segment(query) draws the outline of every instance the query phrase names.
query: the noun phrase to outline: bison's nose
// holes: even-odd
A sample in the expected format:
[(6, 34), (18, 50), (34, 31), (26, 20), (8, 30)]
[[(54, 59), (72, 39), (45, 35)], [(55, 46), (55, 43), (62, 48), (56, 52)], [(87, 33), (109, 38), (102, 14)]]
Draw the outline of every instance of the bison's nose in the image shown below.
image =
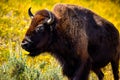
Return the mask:
[(27, 51), (29, 51), (30, 45), (31, 44), (27, 41), (23, 41), (21, 44), (22, 48), (26, 50)]
[(31, 41), (28, 37), (24, 37), (26, 38), (23, 40), (21, 44), (22, 48), (26, 50), (26, 51), (30, 51)]

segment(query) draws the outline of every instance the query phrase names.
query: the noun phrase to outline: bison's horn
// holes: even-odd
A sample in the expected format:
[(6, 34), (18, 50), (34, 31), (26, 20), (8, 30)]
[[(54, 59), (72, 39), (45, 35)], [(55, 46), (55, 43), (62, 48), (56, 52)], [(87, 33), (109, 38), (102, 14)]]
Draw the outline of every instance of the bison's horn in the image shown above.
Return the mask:
[(34, 17), (31, 11), (31, 7), (28, 9), (28, 13), (31, 19)]
[(51, 24), (54, 20), (54, 15), (53, 17), (52, 13), (47, 10), (49, 14), (50, 19), (47, 20), (47, 24)]

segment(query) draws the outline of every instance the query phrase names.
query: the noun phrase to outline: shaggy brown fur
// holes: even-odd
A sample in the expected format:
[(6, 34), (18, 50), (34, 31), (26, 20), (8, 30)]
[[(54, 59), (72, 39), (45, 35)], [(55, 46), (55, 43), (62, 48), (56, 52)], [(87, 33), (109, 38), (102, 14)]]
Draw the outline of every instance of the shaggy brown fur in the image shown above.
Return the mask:
[[(88, 80), (88, 76), (91, 69), (92, 70), (98, 75), (99, 80), (103, 80), (104, 75), (100, 69), (105, 66), (110, 62), (111, 62), (113, 71), (114, 77), (115, 80), (119, 80), (118, 72), (118, 68), (119, 60), (117, 49), (119, 41), (119, 34), (117, 30), (114, 26), (114, 25), (89, 10), (79, 6), (66, 4), (56, 4), (53, 9), (52, 14), (54, 17), (54, 22), (50, 25), (45, 24), (44, 22), (49, 18), (49, 14), (46, 10), (42, 10), (37, 12), (32, 20), (30, 27), (27, 32), (25, 36), (31, 36), (29, 37), (33, 43), (30, 43), (26, 45), (22, 45), (22, 47), (26, 50), (30, 52), (29, 56), (35, 56), (41, 53), (42, 52), (48, 51), (49, 52), (59, 60), (63, 69), (63, 74), (67, 76), (69, 80)], [(38, 33), (34, 32), (38, 24), (43, 24), (44, 30), (38, 34)], [(51, 25), (53, 29), (53, 31), (50, 31), (50, 30)], [(25, 39), (24, 38), (23, 43), (27, 40)]]

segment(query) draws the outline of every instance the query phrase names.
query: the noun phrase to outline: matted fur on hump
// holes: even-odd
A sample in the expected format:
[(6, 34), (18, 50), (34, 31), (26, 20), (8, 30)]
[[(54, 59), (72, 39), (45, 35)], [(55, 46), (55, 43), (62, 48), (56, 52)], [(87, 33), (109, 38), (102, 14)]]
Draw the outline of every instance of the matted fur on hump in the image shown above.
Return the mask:
[(57, 27), (60, 29), (63, 29), (61, 30), (65, 33), (63, 34), (69, 35), (72, 37), (70, 38), (79, 39), (76, 37), (80, 36), (78, 37), (80, 38), (81, 35), (83, 39), (83, 36), (86, 37), (85, 27), (83, 27), (87, 24), (84, 22), (86, 22), (82, 15), (79, 15), (78, 11), (79, 12), (84, 9), (84, 8), (73, 5), (65, 4), (56, 4), (53, 9), (53, 12), (58, 19), (59, 21), (59, 23)]

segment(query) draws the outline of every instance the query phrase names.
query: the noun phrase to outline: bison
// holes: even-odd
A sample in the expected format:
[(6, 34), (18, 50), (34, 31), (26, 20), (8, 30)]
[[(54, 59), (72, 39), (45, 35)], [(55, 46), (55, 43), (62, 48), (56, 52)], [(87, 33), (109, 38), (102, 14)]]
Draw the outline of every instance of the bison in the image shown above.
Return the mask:
[(22, 48), (29, 52), (29, 56), (33, 57), (38, 55), (43, 52), (48, 52), (56, 58), (60, 63), (62, 67), (63, 73), (63, 75), (67, 76), (69, 80), (88, 80), (88, 78), (90, 71), (91, 70), (96, 73), (97, 77), (98, 75), (99, 80), (103, 80), (104, 75), (102, 71), (101, 72), (101, 68), (106, 66), (109, 62), (111, 63), (114, 77), (114, 80), (119, 80), (119, 74), (118, 76), (119, 70), (118, 71), (119, 63), (119, 55), (117, 51), (119, 42), (119, 33), (117, 29), (115, 28), (113, 24), (93, 12), (92, 11), (80, 6), (68, 4), (56, 4), (54, 7), (52, 12), (45, 9), (41, 10), (40, 10), (34, 15), (32, 14), (31, 9), (32, 8), (29, 8), (28, 13), (32, 20), (29, 28), (26, 33), (24, 38), (21, 44)]

